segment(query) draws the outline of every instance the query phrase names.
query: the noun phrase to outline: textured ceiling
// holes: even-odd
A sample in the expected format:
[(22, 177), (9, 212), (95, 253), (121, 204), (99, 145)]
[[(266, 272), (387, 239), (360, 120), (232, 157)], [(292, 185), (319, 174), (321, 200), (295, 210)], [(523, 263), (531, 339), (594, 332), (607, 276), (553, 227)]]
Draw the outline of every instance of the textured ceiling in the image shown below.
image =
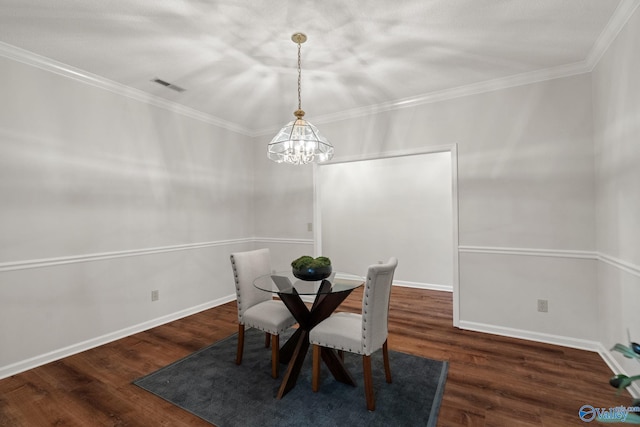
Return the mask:
[[(541, 70), (552, 69), (586, 61), (622, 1), (616, 0), (293, 0), (0, 0), (0, 41), (238, 125), (252, 133), (278, 128), (291, 119), (297, 106), (296, 71), (297, 46), (290, 40), (291, 33), (302, 31), (310, 38), (302, 47), (302, 106), (309, 120), (334, 114)], [(179, 93), (150, 81), (157, 77), (187, 90)]]

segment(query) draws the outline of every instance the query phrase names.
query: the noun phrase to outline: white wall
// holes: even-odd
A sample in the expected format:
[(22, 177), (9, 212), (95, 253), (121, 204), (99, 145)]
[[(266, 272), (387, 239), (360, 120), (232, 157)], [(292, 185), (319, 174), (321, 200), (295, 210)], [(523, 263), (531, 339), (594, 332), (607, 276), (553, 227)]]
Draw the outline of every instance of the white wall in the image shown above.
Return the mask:
[[(314, 122), (336, 147), (337, 160), (401, 150), (409, 150), (458, 143), (460, 276), (461, 327), (480, 330), (601, 351), (606, 361), (633, 373), (639, 371), (636, 363), (606, 351), (616, 342), (625, 342), (628, 327), (635, 341), (640, 341), (640, 243), (640, 146), (638, 138), (640, 131), (640, 13), (638, 9), (591, 73), (360, 117), (332, 123)], [(292, 169), (266, 162), (257, 167), (258, 187), (266, 192), (257, 202), (264, 231), (271, 223), (278, 226), (277, 232), (266, 233), (284, 243), (287, 237), (310, 239), (313, 235), (302, 230), (312, 218), (312, 168)], [(548, 299), (550, 311), (546, 314), (536, 312), (536, 299)], [(271, 136), (265, 135), (257, 146), (259, 158), (264, 158), (264, 146)], [(291, 255), (309, 246), (293, 242)]]
[[(460, 320), (463, 327), (521, 336), (578, 346), (590, 346), (583, 341), (596, 339), (596, 283), (595, 273), (594, 165), (591, 119), (591, 80), (589, 74), (570, 77), (361, 117), (318, 125), (336, 148), (336, 160), (380, 153), (454, 144), (458, 144), (459, 237), (460, 245)], [(549, 313), (537, 313), (538, 298), (549, 300)]]
[(277, 128), (272, 134), (254, 138), (254, 172), (255, 176), (254, 193), (254, 230), (256, 238), (256, 247), (270, 248), (272, 267), (276, 270), (284, 270), (290, 268), (290, 262), (303, 254), (314, 255), (313, 231), (309, 231), (308, 224), (314, 223), (313, 212), (313, 169), (312, 165), (300, 166), (275, 163), (267, 159), (267, 144), (277, 132)]
[[(254, 139), (20, 63), (0, 57), (1, 89), (0, 127), (0, 376), (122, 334), (226, 299), (234, 293), (227, 255), (232, 251), (266, 246), (273, 249), (274, 268), (284, 268), (295, 255), (313, 250), (313, 233), (306, 226), (313, 221), (313, 169), (273, 164), (266, 159), (265, 146), (272, 135)], [(625, 339), (626, 327), (638, 338), (640, 238), (638, 183), (640, 100), (638, 50), (640, 19), (638, 11), (600, 62), (593, 74), (586, 74), (327, 123), (316, 123), (336, 147), (336, 160), (453, 144), (458, 144), (460, 276), (460, 319), (463, 327), (587, 347), (596, 340), (608, 345)], [(535, 310), (537, 298), (549, 299), (549, 313), (543, 315)], [(159, 288), (161, 300), (152, 304), (149, 291)], [(624, 360), (618, 362), (630, 370), (635, 369)]]
[(255, 197), (254, 202), (255, 210), (254, 225), (255, 235), (263, 237), (282, 237), (308, 240), (313, 238), (313, 232), (308, 230), (308, 223), (313, 223), (313, 165), (300, 166), (281, 164), (277, 164), (267, 159), (266, 154), (266, 147), (272, 136), (267, 136), (255, 139), (254, 153), (255, 175)]
[[(454, 144), (458, 145), (458, 189), (460, 264), (460, 323), (462, 327), (512, 335), (586, 348), (595, 348), (597, 300), (595, 226), (595, 187), (590, 73), (369, 115), (353, 117), (330, 123), (315, 123), (336, 147), (336, 162), (365, 156), (370, 157), (389, 152), (417, 150)], [(299, 237), (305, 234), (299, 231), (312, 217), (312, 191), (311, 168), (301, 168), (299, 172), (282, 165), (260, 166), (257, 161), (257, 179), (265, 190), (276, 188), (276, 197), (263, 196), (256, 208), (264, 224), (278, 224), (279, 232), (271, 237)], [(549, 313), (537, 313), (537, 299), (549, 300)], [(258, 155), (264, 157), (264, 144), (257, 144)], [(286, 194), (291, 186), (292, 198)]]
[[(235, 296), (228, 252), (253, 247), (253, 166), (251, 138), (200, 121), (15, 61), (0, 57), (0, 153), (0, 372), (2, 376), (133, 331)], [(160, 301), (151, 302), (151, 290), (160, 290)]]
[(453, 233), (451, 152), (447, 151), (323, 165), (317, 168), (316, 181), (317, 203), (320, 217), (322, 254), (331, 258), (333, 263), (346, 271), (363, 275), (370, 264), (395, 256), (401, 260), (395, 274), (395, 282), (407, 285), (440, 289), (453, 289)]
[[(598, 266), (598, 283), (599, 339), (607, 350), (616, 342), (627, 343), (627, 328), (635, 342), (640, 342), (640, 128), (640, 28), (640, 8), (634, 14), (600, 61), (593, 73), (594, 119), (594, 130), (596, 150), (597, 204), (597, 247), (602, 259)], [(640, 364), (614, 353), (614, 360), (630, 374), (640, 372)], [(635, 391), (640, 395), (640, 385)]]

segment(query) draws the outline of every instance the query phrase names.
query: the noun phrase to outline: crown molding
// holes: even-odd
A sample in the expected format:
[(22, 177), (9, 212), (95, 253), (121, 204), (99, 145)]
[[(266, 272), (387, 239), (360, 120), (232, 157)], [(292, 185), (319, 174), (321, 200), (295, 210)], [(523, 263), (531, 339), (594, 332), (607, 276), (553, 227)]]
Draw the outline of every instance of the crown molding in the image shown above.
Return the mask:
[(86, 84), (157, 107), (246, 136), (254, 136), (251, 131), (236, 124), (185, 106), (148, 93), (113, 81), (103, 77), (31, 52), (0, 41), (0, 56), (38, 68)]
[[(611, 18), (598, 38), (585, 60), (574, 63), (499, 78), (458, 87), (391, 101), (385, 103), (375, 104), (320, 116), (315, 116), (314, 123), (328, 123), (351, 119), (391, 111), (433, 103), (510, 88), (587, 73), (591, 72), (633, 14), (640, 4), (637, 0), (622, 0), (614, 12)], [(254, 132), (253, 137), (261, 136), (277, 132), (280, 128), (271, 128)]]
[[(637, 0), (622, 0), (614, 12), (608, 23), (598, 38), (585, 60), (574, 63), (504, 77), (424, 94), (318, 116), (314, 119), (314, 123), (329, 123), (433, 103), (551, 80), (591, 72), (633, 14), (640, 4)], [(254, 138), (278, 132), (279, 128), (272, 128), (257, 130), (248, 129), (239, 125), (145, 92), (121, 84), (77, 68), (36, 54), (2, 42), (0, 42), (0, 56), (11, 59), (124, 96), (143, 102), (234, 132)]]
[(610, 46), (631, 17), (640, 4), (637, 0), (622, 0), (614, 12), (608, 23), (594, 44), (586, 59), (586, 63), (590, 72), (597, 66), (597, 65)]
[[(587, 73), (591, 71), (586, 61), (581, 61), (574, 63), (508, 76), (471, 84), (391, 101), (319, 116), (314, 116), (314, 124), (330, 123), (362, 117), (396, 110), (445, 101), (510, 88)], [(277, 132), (279, 128), (271, 128), (254, 132), (253, 137), (257, 137)]]
[(322, 123), (333, 122), (362, 116), (434, 103), (515, 87), (586, 73), (590, 71), (584, 61), (580, 62), (499, 78), (415, 96), (349, 110), (339, 113), (335, 113), (316, 117), (313, 122)]

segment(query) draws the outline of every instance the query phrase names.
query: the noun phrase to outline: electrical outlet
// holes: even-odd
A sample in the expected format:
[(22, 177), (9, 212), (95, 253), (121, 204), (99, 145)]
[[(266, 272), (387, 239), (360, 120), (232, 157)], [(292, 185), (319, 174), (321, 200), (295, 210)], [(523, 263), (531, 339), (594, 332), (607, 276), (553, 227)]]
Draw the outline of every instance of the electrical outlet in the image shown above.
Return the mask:
[(158, 301), (159, 299), (159, 290), (152, 290), (151, 293), (151, 301)]
[(309, 222), (311, 223), (307, 223), (307, 230), (308, 232), (312, 232), (313, 230), (313, 223)]
[(538, 299), (537, 302), (537, 306), (538, 312), (548, 312), (548, 300), (544, 299)]

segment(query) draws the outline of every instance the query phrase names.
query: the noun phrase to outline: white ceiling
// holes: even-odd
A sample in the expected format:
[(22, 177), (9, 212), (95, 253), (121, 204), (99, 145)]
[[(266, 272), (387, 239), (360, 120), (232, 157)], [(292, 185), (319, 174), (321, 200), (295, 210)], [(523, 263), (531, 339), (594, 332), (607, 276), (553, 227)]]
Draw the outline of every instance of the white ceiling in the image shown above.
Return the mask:
[[(623, 12), (636, 9), (628, 0), (238, 0), (0, 0), (0, 40), (3, 44), (0, 54), (12, 46), (40, 55), (78, 70), (163, 98), (236, 125), (252, 134), (279, 128), (292, 118), (297, 105), (296, 75), (297, 47), (290, 39), (291, 34), (301, 30), (310, 38), (302, 47), (302, 107), (313, 124), (362, 107), (398, 104), (454, 89), (520, 76), (560, 75), (587, 67), (606, 37), (614, 37)], [(187, 89), (180, 94), (150, 81), (156, 77)]]

